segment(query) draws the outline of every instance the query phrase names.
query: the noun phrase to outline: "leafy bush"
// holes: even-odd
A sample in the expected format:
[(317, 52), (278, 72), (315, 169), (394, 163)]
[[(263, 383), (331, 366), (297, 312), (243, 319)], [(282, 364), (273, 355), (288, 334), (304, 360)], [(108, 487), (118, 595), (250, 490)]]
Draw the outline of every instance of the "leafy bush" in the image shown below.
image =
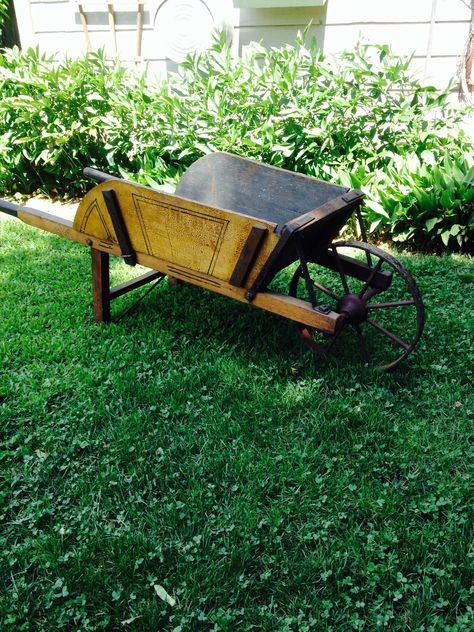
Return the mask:
[(73, 60), (68, 59), (58, 63), (52, 58), (31, 49), (23, 52), (15, 48), (3, 54), (0, 76), (0, 87), (3, 97), (0, 106), (0, 184), (3, 188), (28, 192), (39, 188), (52, 194), (59, 192), (72, 194), (81, 191), (81, 167), (90, 163), (102, 165), (107, 163), (106, 157), (105, 138), (101, 130), (102, 120), (109, 112), (109, 95), (125, 77), (125, 71), (117, 66), (111, 71), (107, 68), (104, 53), (92, 54)]
[(4, 24), (8, 15), (8, 0), (0, 0), (0, 40), (1, 38), (1, 31), (2, 27)]
[(7, 26), (7, 22), (9, 15), (9, 0), (0, 0), (0, 46), (5, 46), (6, 35), (5, 32)]
[(463, 112), (448, 107), (449, 90), (441, 91), (420, 82), (410, 69), (410, 59), (395, 57), (387, 46), (361, 45), (327, 59), (314, 45), (306, 46), (304, 34), (290, 47), (267, 49), (256, 43), (235, 60), (223, 32), (206, 53), (189, 57), (167, 83), (154, 84), (146, 75), (107, 65), (102, 52), (74, 60), (56, 61), (33, 50), (6, 52), (0, 61), (0, 88), (5, 97), (0, 105), (0, 186), (4, 189), (33, 190), (37, 188), (77, 195), (85, 186), (80, 171), (87, 164), (152, 185), (176, 180), (180, 173), (203, 153), (224, 149), (289, 169), (365, 190), (368, 196), (366, 211), (372, 230), (383, 236), (450, 245), (470, 246), (474, 229), (470, 154), (473, 145), (459, 126)]
[(392, 238), (397, 241), (415, 241), (422, 245), (428, 238), (442, 241), (444, 246), (448, 246), (451, 238), (455, 238), (459, 246), (468, 245), (472, 240), (474, 225), (474, 162), (471, 152), (452, 156), (446, 154), (439, 165), (432, 153), (425, 150), (420, 158), (415, 154), (410, 154), (404, 159), (397, 161), (391, 166), (373, 189), (373, 195), (378, 195), (382, 210), (381, 225), (392, 231)]

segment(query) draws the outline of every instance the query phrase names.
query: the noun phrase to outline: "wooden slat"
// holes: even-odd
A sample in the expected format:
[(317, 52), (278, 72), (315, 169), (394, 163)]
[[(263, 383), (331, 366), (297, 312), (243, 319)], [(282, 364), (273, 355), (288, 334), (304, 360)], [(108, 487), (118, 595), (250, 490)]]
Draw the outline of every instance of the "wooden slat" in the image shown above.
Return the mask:
[(142, 52), (142, 37), (143, 29), (144, 7), (144, 3), (139, 0), (137, 8), (137, 37), (136, 52), (137, 60), (140, 60)]
[(459, 56), (462, 52), (463, 44), (466, 42), (470, 32), (470, 22), (452, 23), (442, 24), (438, 23), (434, 24), (432, 36), (432, 42), (430, 54), (431, 57), (444, 57), (448, 55), (454, 55)]
[(256, 32), (260, 33), (262, 28), (273, 29), (284, 26), (305, 27), (310, 23), (315, 24), (319, 24), (324, 22), (326, 8), (321, 6), (307, 7), (291, 7), (291, 2), (288, 2), (287, 8), (259, 9), (252, 9), (246, 8), (234, 13), (234, 27), (241, 28), (250, 28), (254, 30), (254, 40), (259, 40), (260, 36), (255, 36)]
[(290, 296), (285, 296), (271, 292), (262, 292), (257, 294), (252, 304), (260, 308), (294, 321), (300, 323), (313, 327), (323, 332), (333, 334), (336, 330), (337, 322), (340, 315), (334, 312), (330, 312), (326, 314), (321, 313), (313, 309), (310, 303)]
[(426, 52), (429, 30), (429, 22), (419, 23), (394, 25), (390, 24), (362, 24), (326, 25), (324, 33), (324, 50), (329, 54), (354, 47), (363, 35), (364, 42), (371, 43), (390, 42), (395, 53), (399, 55), (409, 55), (413, 53), (424, 56)]
[[(251, 26), (238, 28), (238, 33), (240, 50), (249, 45), (257, 40), (262, 42), (263, 45), (268, 48), (273, 47), (281, 47), (287, 45), (294, 45), (298, 33), (305, 29), (309, 22), (301, 22), (300, 24), (292, 26), (265, 26), (257, 27)], [(324, 41), (325, 35), (325, 29), (324, 25), (318, 25), (314, 19), (308, 31), (309, 38), (315, 37), (318, 43)]]
[(230, 279), (230, 284), (238, 286), (242, 286), (246, 276), (255, 257), (256, 253), (267, 230), (266, 228), (258, 225), (253, 225), (249, 234), (249, 235), (240, 255), (235, 268)]
[(124, 282), (111, 288), (110, 291), (110, 298), (111, 300), (115, 299), (152, 281), (159, 278), (164, 276), (163, 273), (152, 270), (141, 275), (129, 281)]
[(89, 33), (87, 20), (82, 4), (78, 4), (78, 9), (80, 17), (81, 23), (85, 38), (86, 42), (86, 48), (89, 53), (91, 50), (91, 43)]
[(22, 221), (27, 224), (62, 237), (96, 249), (117, 256), (121, 255), (120, 247), (116, 244), (79, 231), (74, 228), (71, 222), (62, 218), (34, 209), (18, 210), (18, 218)]
[(115, 14), (114, 7), (112, 3), (107, 3), (107, 7), (109, 23), (110, 33), (111, 31), (112, 49), (113, 55), (116, 56), (117, 54), (117, 40), (116, 31)]
[[(392, 2), (376, 0), (364, 0), (360, 1), (348, 0), (338, 0), (335, 2), (330, 0), (327, 4), (326, 21), (328, 25), (335, 25), (351, 23), (362, 25), (367, 22), (429, 22), (432, 4), (432, 0), (397, 0), (397, 2)], [(451, 4), (462, 4), (459, 2), (453, 2), (450, 0)]]

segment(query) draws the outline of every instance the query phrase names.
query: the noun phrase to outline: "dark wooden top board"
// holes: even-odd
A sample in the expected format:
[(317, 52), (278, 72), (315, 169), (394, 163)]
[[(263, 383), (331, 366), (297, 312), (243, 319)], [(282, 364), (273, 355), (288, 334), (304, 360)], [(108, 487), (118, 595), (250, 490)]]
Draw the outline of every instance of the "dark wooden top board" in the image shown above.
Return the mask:
[(296, 173), (262, 164), (252, 160), (222, 152), (218, 152), (205, 156), (194, 163), (182, 177), (176, 191), (176, 195), (211, 206), (229, 210), (276, 223), (280, 229), (288, 222), (303, 214), (319, 207), (331, 199), (344, 195), (349, 189)]

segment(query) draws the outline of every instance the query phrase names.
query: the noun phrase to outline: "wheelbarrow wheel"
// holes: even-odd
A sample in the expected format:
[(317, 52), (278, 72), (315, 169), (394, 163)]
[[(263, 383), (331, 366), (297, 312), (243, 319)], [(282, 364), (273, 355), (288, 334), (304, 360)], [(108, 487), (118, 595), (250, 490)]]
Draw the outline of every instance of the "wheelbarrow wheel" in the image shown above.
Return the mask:
[[(328, 308), (341, 314), (337, 331), (332, 335), (325, 334), (301, 324), (296, 325), (302, 340), (315, 352), (324, 356), (337, 353), (343, 358), (359, 355), (363, 362), (386, 371), (394, 369), (409, 356), (417, 344), (422, 333), (425, 319), (423, 302), (417, 286), (411, 275), (395, 258), (376, 247), (364, 242), (341, 241), (331, 245), (328, 251), (332, 261), (334, 270), (315, 263), (308, 263), (309, 276), (306, 280), (301, 264), (297, 269), (290, 283), (289, 295), (310, 301), (310, 293), (315, 297), (320, 309)], [(362, 280), (354, 276), (353, 268), (346, 264), (348, 259), (362, 264), (369, 269)], [(381, 273), (387, 281), (381, 284), (374, 281), (379, 278)], [(308, 283), (312, 284), (312, 291), (308, 290)]]

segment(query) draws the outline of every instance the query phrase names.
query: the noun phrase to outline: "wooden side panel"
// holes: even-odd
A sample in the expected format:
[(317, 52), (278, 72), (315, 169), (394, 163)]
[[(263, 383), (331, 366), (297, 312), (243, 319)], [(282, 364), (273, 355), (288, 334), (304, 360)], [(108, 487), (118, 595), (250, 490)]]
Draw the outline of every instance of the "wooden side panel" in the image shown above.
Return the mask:
[[(191, 271), (226, 281), (230, 279), (255, 220), (251, 217), (212, 207), (137, 185), (118, 181), (108, 181), (92, 189), (82, 200), (75, 217), (74, 228), (79, 232), (94, 236), (100, 240), (117, 244), (115, 232), (102, 195), (103, 189), (113, 189), (116, 193), (134, 251), (169, 262), (177, 270)], [(275, 233), (276, 224), (259, 220), (258, 224), (267, 229), (246, 282), (247, 287), (253, 282), (279, 238)]]

